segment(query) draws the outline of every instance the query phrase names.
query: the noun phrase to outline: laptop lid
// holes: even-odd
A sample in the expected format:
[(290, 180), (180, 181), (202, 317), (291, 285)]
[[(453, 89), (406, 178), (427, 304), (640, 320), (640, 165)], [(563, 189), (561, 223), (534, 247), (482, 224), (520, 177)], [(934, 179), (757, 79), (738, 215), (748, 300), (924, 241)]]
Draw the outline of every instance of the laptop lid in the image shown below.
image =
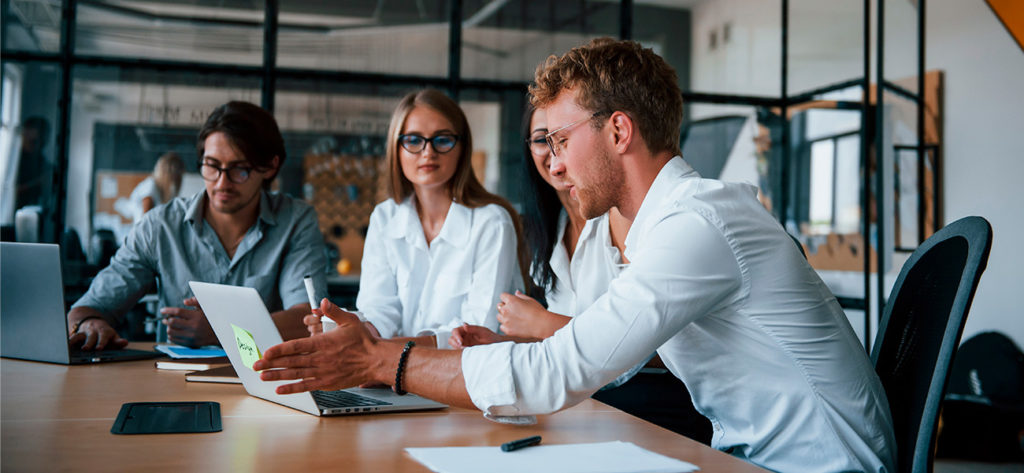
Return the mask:
[[(389, 390), (351, 388), (343, 391), (374, 399), (386, 403), (379, 406), (325, 409), (318, 406), (311, 393), (280, 395), (274, 391), (279, 386), (294, 381), (263, 381), (250, 365), (268, 348), (284, 342), (258, 292), (251, 288), (190, 281), (190, 286), (244, 387), (250, 395), (315, 415), (335, 415), (373, 413), (377, 412), (440, 409), (448, 406), (413, 395), (398, 396)], [(242, 350), (248, 353), (243, 356)]]
[(58, 245), (26, 243), (0, 242), (0, 317), (0, 340), (3, 357), (67, 364), (69, 363), (68, 332), (64, 307), (63, 286)]
[(160, 357), (160, 353), (152, 351), (125, 349), (89, 351), (72, 350), (68, 344), (68, 329), (64, 303), (63, 284), (59, 246), (54, 244), (0, 242), (0, 321), (0, 356), (27, 360), (67, 364), (83, 364), (111, 361), (125, 361)]

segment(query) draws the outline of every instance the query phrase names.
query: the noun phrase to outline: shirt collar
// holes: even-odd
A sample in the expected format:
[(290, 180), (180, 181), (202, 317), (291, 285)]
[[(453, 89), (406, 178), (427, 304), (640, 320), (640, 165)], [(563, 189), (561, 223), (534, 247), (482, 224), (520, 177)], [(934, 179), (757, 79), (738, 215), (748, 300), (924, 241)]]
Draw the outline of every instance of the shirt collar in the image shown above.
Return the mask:
[(565, 284), (570, 283), (569, 256), (567, 250), (563, 242), (568, 221), (567, 211), (563, 208), (558, 219), (558, 232), (549, 262), (553, 273), (558, 280), (564, 281), (561, 286), (557, 288), (560, 292), (566, 288)]
[(272, 205), (269, 194), (267, 191), (260, 189), (260, 209), (259, 220), (260, 220), (269, 225), (277, 225), (276, 210)]
[(203, 221), (203, 210), (206, 192), (204, 188), (189, 198), (187, 209), (183, 218), (183, 223), (190, 224), (198, 230)]
[(464, 248), (469, 242), (470, 229), (472, 221), (471, 209), (458, 203), (453, 201), (446, 216), (441, 232), (437, 236), (436, 240), (443, 240), (458, 248)]
[(578, 241), (583, 241), (592, 237), (594, 233), (598, 230), (598, 222), (601, 217), (600, 216), (589, 220), (586, 220), (584, 226), (581, 230)]
[[(457, 247), (463, 247), (469, 243), (469, 231), (472, 221), (472, 210), (453, 201), (446, 216), (442, 229), (434, 241), (443, 240)], [(411, 242), (424, 240), (422, 225), (417, 214), (415, 204), (415, 194), (411, 195), (398, 205), (394, 219), (395, 225), (391, 225), (387, 235), (394, 239), (403, 238)]]
[[(182, 222), (193, 225), (198, 231), (198, 226), (202, 224), (206, 195), (206, 190), (204, 189), (191, 196)], [(273, 208), (267, 191), (260, 190), (260, 211), (258, 219), (269, 225), (276, 225), (277, 221), (274, 208)]]
[(397, 204), (395, 213), (392, 219), (393, 223), (388, 225), (386, 231), (386, 235), (391, 238), (396, 239), (402, 238), (412, 234), (412, 228), (415, 228), (413, 224), (417, 223), (415, 214), (414, 195), (410, 195), (409, 197)]
[(647, 221), (660, 207), (665, 198), (675, 189), (682, 178), (699, 177), (695, 170), (684, 161), (681, 156), (675, 156), (664, 165), (649, 188), (628, 232), (624, 243), (626, 247), (625, 251), (627, 259), (632, 260), (636, 252), (636, 242), (646, 231), (645, 227), (648, 223)]

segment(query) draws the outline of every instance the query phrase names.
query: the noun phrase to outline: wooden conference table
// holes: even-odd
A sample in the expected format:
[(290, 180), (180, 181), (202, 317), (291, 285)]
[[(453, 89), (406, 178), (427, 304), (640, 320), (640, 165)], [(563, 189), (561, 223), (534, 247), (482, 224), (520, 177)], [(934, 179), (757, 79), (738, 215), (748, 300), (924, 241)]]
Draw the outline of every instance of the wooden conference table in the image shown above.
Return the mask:
[[(185, 382), (184, 372), (155, 369), (153, 360), (99, 364), (88, 366), (67, 366), (6, 359), (0, 360), (0, 425), (2, 432), (0, 467), (3, 471), (219, 471), (321, 471), (423, 472), (430, 471), (403, 451), (405, 447), (490, 446), (532, 435), (542, 435), (544, 444), (628, 441), (655, 452), (699, 465), (702, 472), (752, 472), (764, 470), (593, 400), (554, 415), (540, 416), (538, 424), (530, 426), (507, 426), (484, 419), (480, 412), (455, 408), (426, 412), (364, 415), (320, 418), (247, 395), (241, 385)], [(123, 402), (214, 401), (221, 403), (222, 432), (198, 434), (116, 435), (109, 432)], [(147, 348), (151, 345), (135, 343), (134, 348)]]

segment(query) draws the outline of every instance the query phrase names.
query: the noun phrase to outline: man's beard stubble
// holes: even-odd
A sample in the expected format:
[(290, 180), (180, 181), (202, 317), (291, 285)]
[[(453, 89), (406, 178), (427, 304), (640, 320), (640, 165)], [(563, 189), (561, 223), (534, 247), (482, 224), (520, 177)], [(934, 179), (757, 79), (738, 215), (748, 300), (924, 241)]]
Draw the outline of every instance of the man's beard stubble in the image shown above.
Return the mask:
[(609, 152), (605, 148), (595, 152), (595, 157), (588, 173), (595, 176), (594, 182), (586, 188), (576, 185), (576, 191), (581, 213), (588, 220), (602, 215), (608, 212), (611, 208), (616, 206), (621, 195), (625, 191), (624, 178), (621, 168), (616, 166)]

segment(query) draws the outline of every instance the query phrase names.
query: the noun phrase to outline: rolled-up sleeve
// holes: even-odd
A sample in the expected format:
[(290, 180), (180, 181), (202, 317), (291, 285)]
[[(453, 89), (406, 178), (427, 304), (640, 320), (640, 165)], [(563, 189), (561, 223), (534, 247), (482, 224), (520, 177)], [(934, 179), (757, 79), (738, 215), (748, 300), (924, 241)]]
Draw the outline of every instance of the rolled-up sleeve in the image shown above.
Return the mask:
[(485, 346), (465, 350), (463, 354), (463, 372), (470, 397), (478, 408), (495, 415), (546, 414), (576, 404), (644, 359), (690, 322), (736, 300), (741, 286), (741, 273), (732, 250), (719, 230), (696, 213), (684, 213), (671, 216), (654, 225), (628, 269), (610, 284), (608, 292), (583, 313), (572, 319), (567, 326), (542, 342)]
[(155, 287), (155, 280), (158, 270), (153, 255), (159, 252), (159, 236), (153, 227), (158, 224), (151, 213), (147, 213), (129, 232), (124, 243), (111, 259), (109, 265), (97, 274), (86, 293), (71, 307), (87, 307), (97, 310), (120, 323), (123, 319), (123, 314), (129, 309), (149, 290)]
[(510, 342), (472, 347), (462, 350), (462, 369), (467, 389), (473, 403), (483, 411), (495, 415), (515, 415), (519, 414), (515, 405), (517, 395), (513, 379), (511, 353), (514, 343)]

